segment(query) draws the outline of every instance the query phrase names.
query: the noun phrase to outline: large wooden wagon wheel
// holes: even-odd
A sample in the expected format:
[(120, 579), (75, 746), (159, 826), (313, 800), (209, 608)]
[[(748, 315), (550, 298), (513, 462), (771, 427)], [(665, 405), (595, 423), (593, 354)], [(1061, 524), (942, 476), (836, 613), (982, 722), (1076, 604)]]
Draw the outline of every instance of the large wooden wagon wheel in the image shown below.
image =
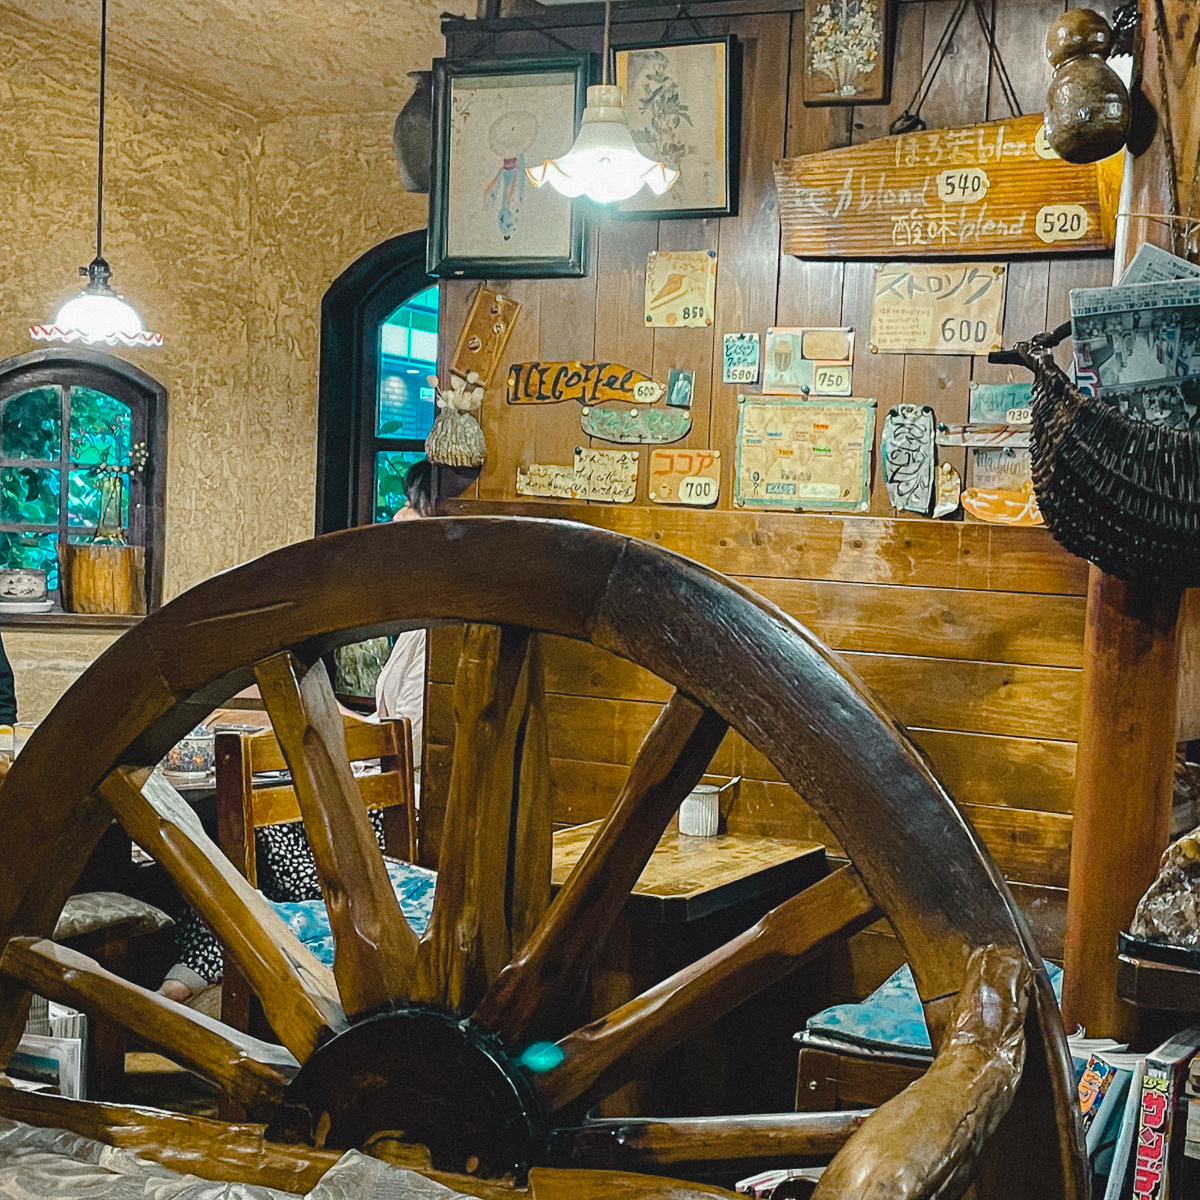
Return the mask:
[[(1084, 1198), (1085, 1172), (1063, 1032), (1048, 980), (1024, 923), (992, 861), (902, 729), (811, 634), (768, 603), (699, 565), (643, 542), (566, 522), (474, 517), (403, 523), (340, 533), (289, 547), (202, 583), (132, 629), (79, 678), (32, 737), (0, 788), (0, 1062), (6, 1062), (23, 1026), (30, 988), (100, 1016), (201, 1074), (268, 1120), (267, 1131), (23, 1096), (0, 1088), (0, 1112), (89, 1131), (214, 1177), (259, 1179), (298, 1190), (345, 1148), (422, 1142), (438, 1168), (496, 1179), (545, 1162), (550, 1139), (560, 1160), (679, 1175), (715, 1159), (752, 1168), (771, 1158), (833, 1152), (860, 1122), (853, 1114), (589, 1121), (583, 1112), (678, 1042), (850, 932), (886, 915), (909, 958), (939, 1055), (927, 1076), (865, 1122), (825, 1175), (822, 1196), (957, 1196), (976, 1174), (977, 1196)], [(560, 1029), (600, 943), (680, 801), (698, 780), (729, 726), (758, 747), (829, 825), (853, 861), (773, 910), (754, 929), (598, 1021), (572, 1032)], [(353, 780), (321, 655), (334, 646), (436, 619), (470, 623), (455, 698), (457, 717), (472, 727), (471, 752), (454, 763), (433, 918), (420, 942), (398, 911)], [(187, 807), (151, 770), (171, 745), (228, 696), (257, 680), (292, 770), (330, 915), (336, 953), (332, 973), (315, 960), (206, 838)], [(46, 940), (82, 866), (114, 815), (210, 923), (258, 994), (282, 1047), (263, 1044), (133, 986)], [(648, 668), (676, 687), (587, 854), (548, 910), (549, 817), (530, 738), (539, 659), (526, 651), (529, 630), (586, 640)]]

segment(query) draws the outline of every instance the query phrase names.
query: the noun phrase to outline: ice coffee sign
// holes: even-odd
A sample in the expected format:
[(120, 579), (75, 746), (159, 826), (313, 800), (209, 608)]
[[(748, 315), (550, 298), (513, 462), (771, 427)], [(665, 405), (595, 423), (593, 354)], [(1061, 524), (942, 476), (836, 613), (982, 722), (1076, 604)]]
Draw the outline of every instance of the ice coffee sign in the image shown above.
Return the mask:
[(801, 257), (888, 258), (902, 251), (905, 257), (999, 255), (1112, 249), (1121, 166), (1120, 155), (1096, 164), (1072, 165), (1059, 158), (1044, 140), (1040, 114), (959, 128), (924, 131), (881, 139), (848, 148), (784, 160), (775, 165), (785, 252)]

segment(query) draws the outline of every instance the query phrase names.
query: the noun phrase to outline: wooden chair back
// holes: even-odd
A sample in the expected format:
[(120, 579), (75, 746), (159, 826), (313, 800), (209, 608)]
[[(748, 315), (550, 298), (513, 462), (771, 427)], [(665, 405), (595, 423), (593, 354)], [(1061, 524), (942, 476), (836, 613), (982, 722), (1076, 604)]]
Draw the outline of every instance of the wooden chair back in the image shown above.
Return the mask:
[[(257, 867), (254, 832), (256, 828), (301, 820), (299, 802), (291, 783), (255, 783), (255, 774), (287, 769), (287, 762), (271, 728), (255, 732), (218, 732), (215, 740), (218, 843), (222, 851), (253, 886), (257, 886)], [(381, 772), (356, 777), (367, 810), (383, 810), (384, 853), (395, 858), (417, 862), (418, 834), (415, 800), (411, 723), (407, 718), (387, 719), (374, 723), (343, 715), (347, 754), (350, 762), (379, 758)], [(236, 1029), (261, 1036), (268, 1034), (265, 1019), (252, 1002), (253, 990), (229, 953), (225, 952), (220, 1019)], [(223, 1096), (220, 1115), (229, 1120), (246, 1120), (246, 1111)]]
[[(256, 733), (226, 732), (216, 734), (216, 781), (219, 847), (251, 884), (258, 886), (254, 830), (261, 827), (298, 821), (302, 818), (296, 793), (290, 782), (254, 785), (255, 774), (288, 769), (286, 761), (273, 732), (268, 728)], [(357, 777), (366, 809), (383, 811), (385, 854), (402, 860), (416, 861), (418, 844), (411, 728), (408, 718), (385, 719), (376, 724), (345, 715), (344, 720), (347, 754), (351, 762), (379, 758), (381, 772)]]

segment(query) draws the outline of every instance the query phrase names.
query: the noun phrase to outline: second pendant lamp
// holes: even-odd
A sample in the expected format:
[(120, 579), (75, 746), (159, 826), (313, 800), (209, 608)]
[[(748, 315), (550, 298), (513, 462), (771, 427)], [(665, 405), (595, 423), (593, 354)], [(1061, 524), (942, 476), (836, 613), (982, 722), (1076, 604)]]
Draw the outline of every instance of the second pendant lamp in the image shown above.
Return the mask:
[(640, 154), (633, 140), (624, 108), (622, 88), (609, 84), (611, 0), (605, 0), (601, 84), (589, 87), (580, 129), (569, 152), (525, 171), (533, 184), (540, 188), (548, 183), (561, 194), (573, 198), (582, 196), (599, 203), (611, 203), (631, 198), (645, 186), (657, 195), (663, 195), (679, 177), (679, 170)]
[(89, 279), (82, 293), (63, 304), (51, 326), (35, 325), (30, 328), (32, 340), (134, 347), (162, 347), (163, 335), (145, 330), (137, 313), (124, 299), (113, 292), (109, 283), (113, 273), (102, 254), (103, 240), (103, 216), (107, 26), (107, 0), (101, 0), (101, 29), (97, 163), (96, 254), (89, 266), (80, 268), (80, 273)]

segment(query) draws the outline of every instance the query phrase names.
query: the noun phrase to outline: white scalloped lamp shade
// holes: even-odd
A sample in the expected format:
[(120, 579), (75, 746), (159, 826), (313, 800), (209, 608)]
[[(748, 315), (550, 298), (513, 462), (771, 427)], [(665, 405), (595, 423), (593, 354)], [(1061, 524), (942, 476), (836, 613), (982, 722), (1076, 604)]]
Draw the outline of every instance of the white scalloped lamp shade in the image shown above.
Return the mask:
[(611, 203), (631, 198), (645, 186), (658, 196), (664, 194), (677, 180), (680, 171), (640, 154), (632, 138), (623, 105), (623, 90), (617, 86), (594, 85), (587, 89), (587, 102), (579, 132), (571, 149), (566, 155), (526, 170), (532, 184), (539, 188), (548, 183), (561, 194), (572, 198), (583, 196), (600, 203)]
[(119, 344), (128, 347), (162, 347), (162, 335), (144, 330), (139, 315), (131, 306), (112, 292), (105, 284), (92, 284), (80, 294), (65, 303), (59, 311), (52, 326), (31, 326), (30, 333), (33, 340), (115, 346)]

